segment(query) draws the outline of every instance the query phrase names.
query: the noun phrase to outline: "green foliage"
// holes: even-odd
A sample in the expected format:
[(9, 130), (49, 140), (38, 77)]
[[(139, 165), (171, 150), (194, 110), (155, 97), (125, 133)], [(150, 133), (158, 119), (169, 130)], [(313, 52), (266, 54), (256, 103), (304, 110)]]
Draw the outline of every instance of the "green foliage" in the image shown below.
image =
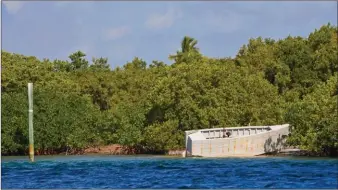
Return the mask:
[(51, 147), (55, 149), (60, 149), (67, 147), (73, 149), (86, 147), (93, 137), (92, 135), (94, 131), (91, 127), (93, 118), (98, 114), (98, 110), (90, 101), (89, 97), (83, 96), (79, 96), (74, 93), (69, 93), (65, 94), (57, 91), (56, 89), (52, 90), (44, 90), (36, 89), (34, 93), (35, 95), (34, 99), (35, 111), (34, 117), (35, 129), (36, 134), (35, 135), (36, 139), (35, 143), (37, 148), (41, 150)]
[(89, 64), (87, 60), (84, 58), (86, 55), (86, 54), (80, 51), (78, 51), (74, 53), (69, 56), (69, 57), (71, 61), (69, 69), (72, 71), (75, 70), (85, 69), (87, 68)]
[(170, 54), (169, 59), (174, 60), (176, 64), (185, 63), (190, 63), (194, 60), (199, 59), (202, 57), (200, 53), (198, 48), (196, 46), (198, 42), (197, 41), (197, 40), (188, 36), (185, 36), (182, 41), (181, 44), (181, 51), (177, 51), (177, 54), (175, 55), (171, 55)]
[(146, 62), (141, 59), (140, 59), (137, 57), (135, 57), (132, 62), (129, 62), (124, 65), (124, 69), (129, 70), (145, 70), (146, 68), (146, 64), (147, 66)]
[(144, 107), (140, 105), (134, 105), (127, 104), (123, 105), (119, 105), (116, 111), (117, 113), (117, 119), (118, 124), (120, 127), (117, 131), (118, 143), (125, 146), (134, 147), (140, 144), (140, 143), (143, 139), (143, 135), (142, 135), (145, 125), (145, 120), (146, 122)]
[(90, 68), (94, 70), (101, 70), (99, 69), (105, 70), (109, 70), (110, 67), (108, 63), (108, 58), (104, 58), (100, 57), (102, 58), (93, 58), (92, 61), (92, 65), (90, 65)]
[(1, 106), (2, 110), (1, 115), (1, 132), (2, 136), (1, 141), (1, 148), (3, 154), (11, 154), (16, 153), (23, 154), (28, 147), (28, 113), (26, 109), (27, 105), (27, 100), (28, 98), (25, 93), (10, 92), (6, 93), (2, 93), (1, 98), (2, 105)]
[(72, 70), (71, 69), (71, 64), (69, 62), (60, 60), (54, 60), (53, 63), (54, 67), (54, 71), (59, 72), (63, 72)]
[(144, 135), (144, 141), (143, 143), (146, 148), (147, 146), (147, 151), (154, 153), (163, 153), (164, 151), (168, 151), (174, 149), (181, 149), (184, 142), (184, 132), (179, 130), (177, 127), (178, 127), (178, 121), (176, 120), (168, 120), (168, 121), (161, 123), (156, 123), (147, 127), (145, 132)]
[(232, 126), (252, 124), (271, 123), (278, 122), (281, 116), (276, 116), (276, 109), (272, 103), (278, 104), (277, 90), (260, 76), (254, 75), (248, 75), (243, 71), (234, 65), (228, 65), (204, 63), (200, 64), (180, 65), (172, 69), (167, 76), (158, 82), (151, 97), (152, 103), (157, 106), (157, 114), (158, 121), (173, 119), (177, 119), (182, 130), (227, 126)]
[(184, 148), (184, 131), (193, 129), (250, 125), (269, 125), (289, 122), (292, 126), (292, 134), (287, 141), (291, 144), (324, 155), (336, 155), (338, 150), (337, 113), (337, 96), (338, 92), (337, 81), (338, 62), (337, 53), (337, 28), (328, 24), (310, 34), (308, 38), (290, 37), (278, 40), (258, 38), (249, 40), (247, 45), (242, 46), (235, 58), (210, 58), (202, 55), (197, 47), (197, 40), (187, 36), (181, 41), (181, 50), (168, 57), (175, 62), (170, 66), (160, 61), (153, 61), (148, 67), (145, 61), (137, 57), (123, 66), (111, 70), (107, 58), (93, 58), (91, 64), (85, 59), (85, 53), (78, 51), (69, 56), (70, 61), (45, 59), (41, 61), (36, 58), (2, 51), (2, 75), (1, 79), (2, 101), (2, 137), (1, 146), (3, 155), (27, 153), (28, 120), (27, 83), (34, 82), (34, 113), (35, 147), (38, 153), (45, 154), (64, 152), (75, 153), (88, 147), (112, 144), (119, 144), (136, 149), (140, 152), (162, 153), (171, 149)]
[(293, 124), (292, 132), (290, 137), (288, 140), (291, 145), (299, 145), (303, 148), (309, 150), (319, 153), (323, 153), (329, 155), (338, 155), (338, 122), (337, 117), (338, 109), (337, 104), (338, 106), (337, 98), (338, 87), (337, 83), (338, 79), (337, 74), (331, 77), (327, 82), (317, 86), (313, 92), (309, 94), (301, 101), (296, 103), (288, 110), (286, 120)]

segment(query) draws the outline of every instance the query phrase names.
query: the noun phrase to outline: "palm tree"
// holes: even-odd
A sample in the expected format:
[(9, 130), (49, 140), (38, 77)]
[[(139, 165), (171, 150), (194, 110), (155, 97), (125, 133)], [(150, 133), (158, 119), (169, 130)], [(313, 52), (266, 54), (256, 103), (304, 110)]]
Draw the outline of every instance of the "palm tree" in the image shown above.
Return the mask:
[(188, 36), (185, 36), (182, 41), (181, 44), (182, 53), (197, 52), (200, 50), (196, 47), (197, 43), (197, 40)]
[(181, 51), (177, 51), (177, 54), (175, 55), (171, 55), (170, 54), (169, 59), (174, 60), (179, 60), (184, 56), (189, 56), (194, 53), (199, 53), (199, 49), (196, 46), (198, 42), (197, 41), (197, 40), (191, 37), (187, 36), (185, 36), (182, 41), (181, 44)]

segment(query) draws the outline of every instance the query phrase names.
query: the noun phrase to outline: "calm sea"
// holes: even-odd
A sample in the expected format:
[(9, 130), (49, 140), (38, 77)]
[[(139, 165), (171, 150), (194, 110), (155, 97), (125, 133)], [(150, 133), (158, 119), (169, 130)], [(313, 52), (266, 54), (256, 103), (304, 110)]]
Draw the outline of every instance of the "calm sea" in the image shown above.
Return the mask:
[(152, 156), (42, 156), (36, 158), (36, 162), (30, 164), (27, 157), (2, 157), (1, 172), (2, 173), (1, 180), (2, 188), (117, 188), (233, 188), (327, 188), (338, 189), (337, 181), (338, 169), (337, 159), (319, 158), (266, 157), (262, 158), (226, 158), (218, 159), (196, 158), (180, 158)]

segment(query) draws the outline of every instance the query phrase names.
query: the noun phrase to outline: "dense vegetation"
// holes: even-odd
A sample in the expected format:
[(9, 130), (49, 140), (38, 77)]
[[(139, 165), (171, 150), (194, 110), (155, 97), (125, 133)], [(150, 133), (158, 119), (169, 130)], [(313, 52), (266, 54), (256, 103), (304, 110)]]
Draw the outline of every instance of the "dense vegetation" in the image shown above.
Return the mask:
[(168, 57), (175, 62), (169, 65), (157, 60), (149, 64), (139, 58), (135, 58), (121, 67), (110, 69), (107, 58), (93, 58), (91, 62), (86, 59), (86, 55), (80, 51), (70, 54), (70, 61), (58, 60), (39, 60), (34, 57), (10, 53), (2, 51), (2, 67), (1, 88), (2, 92), (1, 141), (2, 155), (26, 154), (28, 141), (27, 82), (34, 82), (34, 111), (35, 149), (42, 154), (47, 154), (68, 151), (77, 151), (92, 146), (118, 144), (144, 152), (160, 153), (172, 149), (178, 149), (184, 147), (184, 131), (191, 129), (253, 125), (267, 125), (287, 123), (292, 124), (292, 134), (288, 139), (289, 145), (295, 145), (321, 155), (338, 155), (338, 130), (337, 109), (338, 87), (337, 27), (328, 24), (313, 32), (306, 38), (289, 36), (284, 39), (277, 40), (260, 38), (250, 39), (248, 44), (242, 47), (235, 58), (211, 58), (203, 56), (197, 47), (197, 40), (186, 36), (182, 41), (181, 51)]

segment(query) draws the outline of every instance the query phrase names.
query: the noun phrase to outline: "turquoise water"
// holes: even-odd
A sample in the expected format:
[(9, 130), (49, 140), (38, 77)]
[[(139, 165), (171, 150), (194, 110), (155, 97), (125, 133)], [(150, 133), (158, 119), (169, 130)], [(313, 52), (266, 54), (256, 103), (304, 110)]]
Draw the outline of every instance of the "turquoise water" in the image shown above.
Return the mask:
[(337, 159), (315, 159), (283, 157), (253, 158), (229, 158), (217, 159), (195, 158), (176, 158), (149, 156), (71, 156), (47, 157), (36, 157), (36, 163), (29, 163), (27, 157), (2, 157), (1, 175), (2, 188), (332, 188), (336, 189), (338, 186), (337, 182), (338, 170)]

